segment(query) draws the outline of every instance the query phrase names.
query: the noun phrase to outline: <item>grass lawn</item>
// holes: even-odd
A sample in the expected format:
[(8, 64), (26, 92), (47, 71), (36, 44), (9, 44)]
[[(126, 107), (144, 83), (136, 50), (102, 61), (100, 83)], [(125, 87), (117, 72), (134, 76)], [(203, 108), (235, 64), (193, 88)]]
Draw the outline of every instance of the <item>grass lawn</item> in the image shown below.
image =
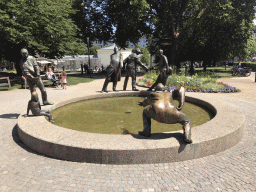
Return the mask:
[(232, 78), (235, 76), (232, 76), (231, 71), (232, 67), (226, 67), (226, 70), (225, 67), (207, 67), (207, 71), (205, 72), (203, 71), (203, 67), (199, 67), (201, 68), (195, 68), (195, 69), (198, 74), (202, 74), (206, 73), (204, 74), (209, 75), (212, 77), (217, 78)]
[[(71, 85), (75, 85), (81, 83), (85, 83), (93, 81), (96, 78), (90, 78), (84, 75), (81, 75), (81, 72), (69, 72), (67, 76), (67, 86)], [(9, 77), (11, 82), (11, 90), (18, 89), (24, 89), (21, 85), (21, 77), (18, 76), (17, 77), (16, 72), (11, 71), (9, 72), (0, 72), (0, 77)], [(8, 91), (9, 89), (9, 87), (7, 86), (1, 86), (0, 89), (0, 91)], [(49, 87), (52, 83), (50, 82), (46, 82), (44, 83), (45, 87)]]

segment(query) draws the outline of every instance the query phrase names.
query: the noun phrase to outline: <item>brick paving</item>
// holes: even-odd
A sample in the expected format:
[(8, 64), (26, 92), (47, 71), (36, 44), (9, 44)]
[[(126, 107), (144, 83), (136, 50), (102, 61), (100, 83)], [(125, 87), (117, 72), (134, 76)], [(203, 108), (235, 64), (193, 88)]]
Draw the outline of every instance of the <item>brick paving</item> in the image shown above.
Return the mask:
[[(255, 117), (256, 109), (256, 104), (255, 100), (256, 92), (253, 73), (252, 77), (222, 80), (243, 90), (241, 93), (229, 94), (211, 94), (212, 97), (217, 97), (229, 102), (237, 106), (245, 113), (246, 119), (246, 129), (244, 137), (241, 142), (229, 149), (217, 154), (198, 159), (186, 161), (170, 163), (127, 165), (109, 165), (82, 163), (72, 162), (59, 160), (43, 156), (32, 151), (21, 143), (17, 135), (16, 126), (18, 114), (26, 112), (27, 103), (30, 98), (30, 94), (28, 90), (19, 90), (0, 92), (1, 103), (0, 104), (0, 191), (11, 191), (28, 192), (43, 191), (56, 192), (75, 191), (79, 192), (118, 191), (140, 191), (144, 192), (165, 191), (256, 191), (256, 121)], [(104, 79), (100, 79), (86, 84), (80, 84), (76, 86), (69, 86), (67, 90), (51, 88), (47, 88), (48, 97), (50, 101), (56, 101), (59, 99), (93, 93), (101, 90)], [(121, 91), (123, 79), (117, 88)], [(113, 85), (110, 82), (109, 89)]]

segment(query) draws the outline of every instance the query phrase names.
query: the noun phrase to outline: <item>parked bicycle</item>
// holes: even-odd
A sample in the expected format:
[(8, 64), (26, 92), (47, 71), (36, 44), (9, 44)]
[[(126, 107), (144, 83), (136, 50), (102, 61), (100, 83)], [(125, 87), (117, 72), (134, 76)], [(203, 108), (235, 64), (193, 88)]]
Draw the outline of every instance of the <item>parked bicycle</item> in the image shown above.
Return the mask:
[(239, 74), (245, 76), (250, 76), (251, 74), (252, 69), (248, 67), (244, 67), (234, 66), (233, 67), (231, 70), (232, 76), (237, 76)]

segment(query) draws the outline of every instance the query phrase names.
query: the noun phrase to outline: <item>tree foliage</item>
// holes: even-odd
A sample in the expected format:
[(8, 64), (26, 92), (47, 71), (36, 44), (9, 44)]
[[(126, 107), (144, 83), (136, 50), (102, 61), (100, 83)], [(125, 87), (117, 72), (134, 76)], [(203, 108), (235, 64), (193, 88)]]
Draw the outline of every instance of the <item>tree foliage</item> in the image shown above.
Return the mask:
[(149, 32), (149, 26), (147, 22), (147, 12), (149, 5), (146, 0), (118, 0), (120, 1), (112, 0), (97, 0), (98, 4), (97, 4), (104, 15), (104, 18), (108, 18), (109, 24), (113, 27), (114, 31), (111, 37), (116, 44), (122, 48), (125, 48), (127, 45), (127, 41), (137, 44), (140, 37)]
[(62, 56), (65, 54), (75, 55), (84, 51), (84, 46), (79, 40), (75, 38), (76, 32), (76, 27), (69, 15), (74, 12), (71, 8), (71, 0), (2, 0), (0, 3), (0, 21), (1, 19), (0, 28), (0, 40), (3, 46), (1, 46), (1, 57), (8, 57), (8, 54), (11, 50), (11, 46), (19, 55), (20, 48), (25, 47), (29, 50), (30, 54), (38, 53), (47, 57)]
[(87, 47), (85, 53), (87, 55), (97, 55), (97, 50), (101, 49), (100, 48), (99, 46), (93, 45), (92, 45), (89, 50), (89, 52)]

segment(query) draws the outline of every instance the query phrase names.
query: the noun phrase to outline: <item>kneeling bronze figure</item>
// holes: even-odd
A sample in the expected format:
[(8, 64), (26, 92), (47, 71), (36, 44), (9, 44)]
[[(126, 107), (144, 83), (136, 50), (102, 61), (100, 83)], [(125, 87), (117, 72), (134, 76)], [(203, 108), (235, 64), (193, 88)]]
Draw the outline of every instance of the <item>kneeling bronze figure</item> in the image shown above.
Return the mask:
[[(180, 111), (182, 108), (184, 104), (185, 100), (185, 91), (183, 87), (178, 88), (173, 90), (170, 92), (165, 90), (165, 88), (160, 82), (156, 87), (154, 92), (145, 98), (143, 102), (139, 102), (139, 105), (145, 107), (148, 105), (150, 105), (148, 108), (144, 109), (143, 114), (143, 118), (144, 130), (140, 132), (139, 131), (139, 135), (150, 137), (151, 135), (151, 118), (161, 123), (171, 124), (175, 124), (178, 123), (182, 124), (184, 133), (184, 141), (188, 143), (192, 143), (191, 136), (191, 121), (187, 115), (186, 115)], [(179, 107), (175, 107), (174, 102), (173, 104), (173, 99), (178, 99), (179, 103)]]

